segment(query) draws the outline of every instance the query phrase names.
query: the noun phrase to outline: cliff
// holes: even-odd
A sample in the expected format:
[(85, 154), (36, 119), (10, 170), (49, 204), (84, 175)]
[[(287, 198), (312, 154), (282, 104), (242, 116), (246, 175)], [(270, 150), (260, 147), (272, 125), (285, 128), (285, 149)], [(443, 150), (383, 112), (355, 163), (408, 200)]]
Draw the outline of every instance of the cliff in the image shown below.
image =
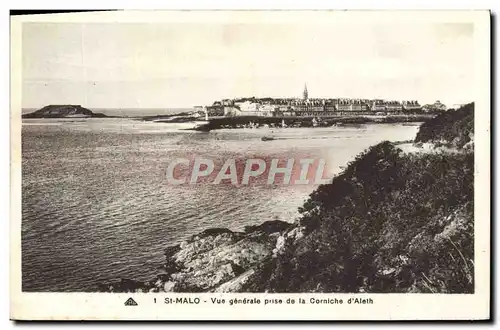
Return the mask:
[(90, 110), (83, 107), (79, 105), (49, 105), (31, 113), (22, 115), (22, 118), (77, 118), (100, 117), (108, 117), (101, 113), (95, 113)]
[[(178, 245), (167, 249), (163, 274), (149, 282), (124, 280), (99, 286), (103, 291), (248, 292), (392, 292), (474, 293), (474, 157), (473, 148), (464, 148), (471, 141), (464, 137), (472, 137), (474, 104), (465, 107), (423, 124), (415, 142), (437, 142), (449, 146), (461, 147), (459, 152), (404, 152), (389, 142), (383, 142), (370, 148), (355, 158), (340, 175), (313, 192), (300, 211), (300, 218), (292, 224), (274, 221), (247, 228), (243, 234), (223, 229), (212, 229), (201, 233)], [(469, 127), (469, 132), (458, 127)]]

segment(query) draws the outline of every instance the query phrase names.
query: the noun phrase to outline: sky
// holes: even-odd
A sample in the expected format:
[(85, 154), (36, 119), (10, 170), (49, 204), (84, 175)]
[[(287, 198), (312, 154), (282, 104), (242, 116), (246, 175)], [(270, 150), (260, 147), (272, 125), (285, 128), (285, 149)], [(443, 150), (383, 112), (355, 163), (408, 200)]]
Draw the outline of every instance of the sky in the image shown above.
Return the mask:
[(464, 23), (432, 24), (364, 24), (360, 22), (336, 24), (293, 23), (228, 24), (216, 23), (31, 23), (23, 23), (22, 48), (23, 108), (39, 108), (49, 104), (78, 104), (90, 108), (184, 108), (211, 103), (217, 99), (248, 96), (267, 97), (300, 97), (306, 82), (310, 97), (380, 98), (394, 100), (417, 100), (423, 104), (440, 100), (449, 106), (474, 101), (474, 68), (473, 25)]

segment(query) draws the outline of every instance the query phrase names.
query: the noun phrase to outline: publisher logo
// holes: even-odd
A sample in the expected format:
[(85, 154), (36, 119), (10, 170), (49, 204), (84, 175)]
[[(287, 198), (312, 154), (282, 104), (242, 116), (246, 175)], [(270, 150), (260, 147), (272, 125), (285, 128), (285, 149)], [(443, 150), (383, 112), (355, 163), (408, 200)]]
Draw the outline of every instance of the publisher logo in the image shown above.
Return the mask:
[(124, 302), (125, 306), (138, 306), (137, 302), (131, 297), (130, 298), (129, 297), (125, 303)]

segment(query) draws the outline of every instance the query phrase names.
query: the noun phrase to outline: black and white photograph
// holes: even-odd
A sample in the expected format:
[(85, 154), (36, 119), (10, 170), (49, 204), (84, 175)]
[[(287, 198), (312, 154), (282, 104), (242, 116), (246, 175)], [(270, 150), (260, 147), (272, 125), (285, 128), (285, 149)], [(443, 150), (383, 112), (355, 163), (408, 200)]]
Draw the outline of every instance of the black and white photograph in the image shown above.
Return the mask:
[[(21, 293), (103, 294), (128, 298), (119, 302), (125, 311), (147, 304), (180, 305), (183, 298), (205, 306), (220, 304), (226, 294), (247, 294), (232, 297), (230, 305), (260, 304), (263, 309), (286, 302), (287, 294), (301, 294), (304, 306), (372, 305), (381, 294), (408, 294), (412, 297), (468, 299), (484, 292), (483, 303), (489, 305), (489, 147), (475, 154), (476, 149), (489, 144), (489, 97), (488, 74), (480, 64), (489, 59), (489, 43), (478, 50), (483, 25), (489, 34), (489, 12), (431, 12), (427, 13), (375, 12), (154, 12), (149, 20), (84, 19), (93, 13), (42, 15), (17, 24), (17, 58), (19, 103), (10, 110), (19, 132), (19, 160), (11, 170), (19, 175), (19, 282)], [(488, 185), (474, 188), (479, 177)], [(486, 196), (478, 201), (476, 188)], [(263, 294), (257, 303), (251, 294)], [(485, 213), (478, 217), (478, 204)]]

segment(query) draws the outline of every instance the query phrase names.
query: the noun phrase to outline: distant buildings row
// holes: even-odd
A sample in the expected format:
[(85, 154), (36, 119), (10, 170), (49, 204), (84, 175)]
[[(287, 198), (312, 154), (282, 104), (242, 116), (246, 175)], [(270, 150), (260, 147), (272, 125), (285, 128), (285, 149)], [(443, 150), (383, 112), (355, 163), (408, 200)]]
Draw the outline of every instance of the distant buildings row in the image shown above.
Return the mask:
[(446, 110), (446, 106), (438, 101), (432, 105), (427, 105), (421, 106), (418, 101), (414, 100), (408, 101), (390, 101), (377, 99), (373, 100), (365, 99), (346, 99), (344, 98), (326, 99), (258, 98), (252, 97), (250, 98), (228, 99), (216, 101), (211, 105), (206, 108), (210, 116), (241, 116), (247, 115), (270, 116), (333, 116), (353, 114), (404, 113), (432, 112), (435, 111)]
[(439, 101), (431, 105), (427, 105), (421, 106), (417, 100), (398, 101), (375, 99), (324, 98), (309, 98), (309, 94), (306, 85), (303, 92), (302, 98), (259, 98), (251, 97), (247, 98), (225, 99), (215, 102), (206, 108), (209, 116), (242, 116), (246, 115), (269, 116), (312, 116), (316, 117), (329, 116), (387, 113), (412, 113), (441, 111), (446, 110), (446, 106)]

